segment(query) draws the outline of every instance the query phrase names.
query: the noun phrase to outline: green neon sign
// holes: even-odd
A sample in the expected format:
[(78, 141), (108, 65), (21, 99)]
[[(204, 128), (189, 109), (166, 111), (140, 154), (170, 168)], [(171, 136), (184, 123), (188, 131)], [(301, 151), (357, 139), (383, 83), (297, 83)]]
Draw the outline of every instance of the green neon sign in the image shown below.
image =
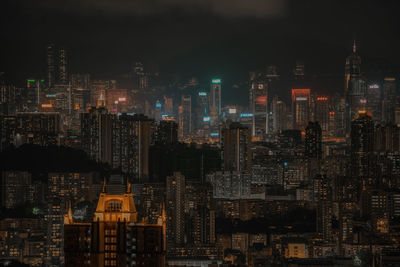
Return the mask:
[(29, 79), (26, 81), (31, 82), (35, 82), (35, 80), (33, 79)]
[(212, 79), (211, 83), (212, 82), (214, 84), (221, 84), (221, 79), (217, 78), (219, 79), (215, 78), (217, 79)]

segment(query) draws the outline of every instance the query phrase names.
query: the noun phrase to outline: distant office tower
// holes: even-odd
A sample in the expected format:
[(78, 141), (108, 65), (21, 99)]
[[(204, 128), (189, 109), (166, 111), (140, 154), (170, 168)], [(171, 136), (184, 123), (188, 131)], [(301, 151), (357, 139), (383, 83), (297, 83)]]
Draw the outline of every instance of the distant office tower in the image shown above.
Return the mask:
[(168, 97), (164, 96), (164, 115), (172, 116), (174, 115), (173, 104), (173, 99), (172, 97)]
[(314, 122), (309, 122), (309, 123), (305, 131), (306, 131), (305, 140), (305, 156), (308, 158), (312, 158), (321, 159), (322, 155), (322, 130), (318, 121)]
[(129, 183), (126, 192), (120, 195), (111, 194), (107, 193), (104, 186), (103, 191), (100, 195), (92, 223), (83, 223), (75, 220), (70, 208), (64, 218), (64, 233), (65, 239), (64, 243), (65, 261), (65, 267), (84, 266), (150, 266), (161, 267), (165, 266), (165, 231), (166, 217), (164, 212), (159, 218), (157, 224), (150, 224), (143, 222), (138, 222), (138, 215)]
[(357, 53), (356, 45), (354, 41), (353, 48), (353, 53), (346, 58), (345, 71), (345, 86), (346, 108), (346, 125), (347, 133), (349, 133), (350, 127), (350, 122), (357, 116), (359, 111), (365, 110), (366, 102), (366, 95), (367, 93), (365, 80), (362, 75), (361, 70), (361, 59)]
[(383, 85), (382, 104), (382, 121), (386, 123), (394, 123), (395, 121), (396, 98), (396, 82), (395, 78), (385, 78), (384, 81)]
[(351, 126), (351, 168), (353, 177), (368, 177), (370, 174), (370, 170), (373, 166), (372, 167), (371, 157), (373, 152), (374, 146), (374, 124), (370, 116), (365, 112), (361, 112), (356, 119), (352, 121)]
[(278, 133), (286, 129), (287, 129), (287, 111), (286, 104), (282, 101), (276, 96), (275, 96), (272, 101), (272, 108), (273, 132)]
[(222, 82), (221, 79), (217, 78), (215, 78), (211, 80), (211, 88), (210, 92), (211, 102), (210, 108), (219, 116), (221, 115), (221, 110), (222, 112), (221, 105), (221, 86)]
[(399, 152), (400, 150), (400, 129), (397, 125), (393, 124), (387, 124), (385, 125), (379, 125), (375, 126), (374, 139), (374, 151), (379, 152)]
[(367, 101), (366, 106), (366, 111), (370, 113), (372, 116), (372, 120), (376, 122), (381, 122), (382, 120), (382, 90), (380, 85), (376, 83), (372, 83), (374, 84), (369, 84), (367, 88), (367, 92), (366, 101)]
[(189, 96), (182, 96), (181, 100), (181, 104), (179, 112), (179, 136), (181, 137), (185, 137), (189, 136), (192, 132), (192, 105), (191, 96), (187, 95)]
[(154, 117), (156, 121), (159, 121), (161, 119), (162, 111), (162, 103), (158, 100), (157, 100), (154, 107), (153, 114), (153, 119)]
[(296, 65), (294, 70), (293, 72), (295, 81), (296, 80), (303, 80), (305, 75), (305, 67), (303, 62), (301, 61), (296, 61)]
[(346, 97), (336, 97), (335, 100), (335, 109), (333, 114), (331, 115), (334, 115), (335, 123), (335, 129), (334, 131), (337, 136), (343, 137), (346, 135), (347, 123), (346, 118), (347, 120), (346, 113), (347, 109), (346, 108)]
[(250, 72), (250, 97), (249, 95), (250, 102), (250, 111), (254, 114), (253, 121), (254, 121), (252, 131), (253, 136), (261, 137), (269, 131), (268, 122), (268, 81), (266, 76), (264, 73), (256, 72)]
[(310, 94), (310, 89), (292, 89), (292, 109), (293, 123), (292, 125), (293, 129), (303, 130), (307, 127), (308, 123), (310, 120), (310, 105), (311, 101)]
[(149, 87), (150, 83), (150, 77), (149, 73), (146, 73), (142, 62), (135, 62), (133, 65), (131, 74), (135, 89), (143, 90)]
[(318, 96), (315, 100), (315, 107), (314, 118), (319, 124), (321, 126), (322, 132), (325, 136), (328, 132), (329, 128), (329, 106), (328, 97), (322, 96)]
[(197, 129), (202, 129), (204, 124), (204, 119), (205, 117), (209, 117), (209, 94), (206, 92), (202, 92), (204, 91), (200, 92), (199, 92), (197, 96), (196, 114), (196, 118), (195, 120)]
[(95, 109), (97, 108), (91, 108), (88, 113), (80, 113), (81, 127), (81, 137), (82, 149), (88, 154), (91, 159), (101, 162), (107, 163), (112, 166), (112, 149), (113, 131), (114, 125), (116, 121), (116, 116), (112, 114), (108, 114), (107, 110), (104, 108)]
[(68, 67), (67, 56), (67, 52), (65, 48), (60, 48), (58, 57), (59, 56), (58, 68), (59, 74), (58, 72), (59, 77), (58, 78), (58, 82), (61, 84), (67, 84), (68, 82)]
[(27, 79), (26, 90), (25, 89), (22, 95), (22, 107), (21, 111), (26, 112), (36, 112), (40, 110), (41, 104), (41, 100), (42, 98), (45, 85), (44, 84), (44, 80)]
[(56, 49), (54, 44), (51, 43), (47, 45), (47, 84), (49, 88), (52, 88), (53, 87), (55, 83), (57, 78), (56, 77)]
[(185, 188), (185, 176), (178, 172), (176, 172), (171, 176), (167, 176), (166, 183), (166, 188), (167, 226), (167, 235), (168, 249), (169, 249), (175, 246), (179, 246), (184, 244), (185, 226)]
[(173, 120), (172, 120), (165, 119), (160, 121), (157, 127), (156, 138), (156, 143), (161, 144), (167, 145), (169, 144), (173, 144), (177, 143), (178, 139), (178, 127), (177, 123)]
[(226, 127), (222, 129), (221, 138), (222, 147), (223, 151), (223, 171), (246, 171), (251, 172), (252, 160), (252, 154), (251, 145), (252, 147), (251, 133), (250, 129), (238, 123), (232, 123)]

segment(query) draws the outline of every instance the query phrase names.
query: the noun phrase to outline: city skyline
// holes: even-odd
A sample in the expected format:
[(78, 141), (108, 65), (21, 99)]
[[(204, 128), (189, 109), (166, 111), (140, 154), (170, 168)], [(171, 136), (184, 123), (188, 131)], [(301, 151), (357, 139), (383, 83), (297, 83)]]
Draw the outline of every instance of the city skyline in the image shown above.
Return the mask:
[(0, 12), (0, 23), (3, 27), (0, 48), (4, 56), (0, 62), (0, 266), (74, 267), (79, 266), (219, 267), (352, 266), (372, 267), (400, 266), (400, 56), (398, 32), (400, 1), (389, 1), (193, 0), (85, 0), (55, 1), (6, 0)]

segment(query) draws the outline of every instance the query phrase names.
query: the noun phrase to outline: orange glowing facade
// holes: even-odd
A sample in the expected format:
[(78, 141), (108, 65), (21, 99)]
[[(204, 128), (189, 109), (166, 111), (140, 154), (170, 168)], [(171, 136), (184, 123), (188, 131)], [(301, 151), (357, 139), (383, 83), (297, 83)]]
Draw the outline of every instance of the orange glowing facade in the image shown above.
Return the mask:
[(165, 239), (166, 223), (166, 217), (164, 211), (160, 217), (157, 224), (149, 224), (145, 222), (138, 222), (135, 204), (133, 199), (133, 195), (130, 191), (130, 185), (128, 184), (126, 193), (119, 195), (106, 194), (104, 185), (103, 191), (100, 195), (92, 223), (83, 223), (75, 222), (70, 208), (64, 219), (64, 238), (65, 266), (165, 266), (165, 255), (166, 243)]

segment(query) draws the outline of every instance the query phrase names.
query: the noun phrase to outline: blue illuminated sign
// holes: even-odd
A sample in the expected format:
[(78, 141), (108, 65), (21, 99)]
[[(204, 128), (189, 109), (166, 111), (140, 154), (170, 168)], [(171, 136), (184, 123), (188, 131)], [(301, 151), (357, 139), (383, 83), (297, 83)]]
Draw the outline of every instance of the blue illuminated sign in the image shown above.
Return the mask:
[(207, 96), (207, 92), (199, 92), (199, 96)]
[(217, 137), (215, 136), (219, 136), (219, 133), (210, 133), (210, 136)]
[(162, 104), (160, 103), (156, 103), (156, 108), (161, 108), (162, 106)]
[(254, 114), (252, 113), (241, 113), (240, 116), (241, 118), (245, 118), (254, 117)]

